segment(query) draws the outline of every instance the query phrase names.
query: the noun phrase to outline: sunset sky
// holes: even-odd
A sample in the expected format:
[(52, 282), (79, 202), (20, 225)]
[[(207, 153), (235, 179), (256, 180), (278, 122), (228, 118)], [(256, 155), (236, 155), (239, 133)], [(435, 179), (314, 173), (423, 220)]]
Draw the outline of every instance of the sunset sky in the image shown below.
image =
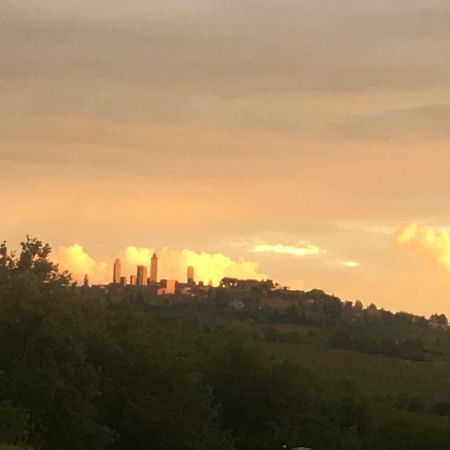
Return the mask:
[(113, 258), (119, 256), (131, 267), (156, 249), (161, 255), (161, 277), (184, 277), (186, 264), (195, 264), (199, 278), (218, 280), (221, 276), (268, 277), (295, 288), (319, 288), (340, 297), (390, 309), (425, 314), (450, 311), (450, 2), (446, 0), (126, 0), (1, 0), (0, 5), (0, 155), (2, 174), (0, 181), (0, 237), (16, 248), (27, 233), (50, 242), (61, 265), (74, 271), (78, 278), (87, 271), (94, 283), (111, 279)]

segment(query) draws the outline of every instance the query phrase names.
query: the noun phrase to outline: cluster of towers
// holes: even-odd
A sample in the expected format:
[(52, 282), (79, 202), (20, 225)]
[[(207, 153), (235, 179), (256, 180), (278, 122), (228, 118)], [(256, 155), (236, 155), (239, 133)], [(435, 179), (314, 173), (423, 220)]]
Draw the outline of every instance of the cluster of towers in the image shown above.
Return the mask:
[[(114, 263), (113, 272), (113, 284), (118, 285), (126, 286), (127, 284), (141, 286), (155, 285), (159, 283), (158, 274), (158, 257), (156, 253), (154, 253), (150, 262), (150, 277), (148, 277), (148, 267), (145, 265), (138, 265), (137, 267), (136, 274), (130, 275), (129, 280), (124, 276), (122, 276), (121, 267), (121, 261), (117, 258)], [(194, 276), (194, 267), (190, 266), (187, 269), (187, 285), (195, 285)]]

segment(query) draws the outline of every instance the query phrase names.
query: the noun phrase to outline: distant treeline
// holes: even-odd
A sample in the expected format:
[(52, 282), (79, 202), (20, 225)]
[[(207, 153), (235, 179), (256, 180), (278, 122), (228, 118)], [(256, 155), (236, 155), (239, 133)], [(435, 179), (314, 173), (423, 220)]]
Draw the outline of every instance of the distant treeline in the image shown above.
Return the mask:
[[(345, 302), (320, 290), (314, 290), (307, 292), (299, 291), (267, 290), (264, 282), (259, 286), (247, 290), (219, 289), (215, 295), (217, 304), (222, 306), (225, 312), (233, 313), (242, 318), (253, 320), (263, 324), (298, 324), (326, 328), (333, 331), (328, 340), (330, 347), (366, 353), (384, 355), (389, 357), (417, 361), (425, 361), (428, 352), (420, 336), (425, 335), (429, 336), (436, 330), (437, 335), (448, 332), (448, 318), (443, 314), (433, 314), (429, 319), (404, 312), (396, 313), (379, 309), (373, 303), (365, 309), (360, 301), (352, 302)], [(305, 340), (294, 331), (288, 335), (281, 334), (274, 326), (265, 329), (266, 340), (273, 342), (298, 343)], [(239, 298), (239, 308), (233, 308), (236, 304), (236, 298)]]
[(256, 285), (252, 282), (251, 286), (247, 289), (243, 288), (246, 282), (242, 280), (240, 289), (224, 288), (217, 289), (214, 295), (217, 302), (225, 307), (237, 299), (245, 305), (239, 309), (241, 315), (255, 318), (260, 321), (292, 323), (329, 326), (338, 324), (359, 323), (365, 324), (374, 323), (390, 326), (403, 327), (413, 325), (418, 328), (447, 329), (449, 324), (447, 317), (443, 314), (433, 314), (429, 319), (405, 312), (394, 313), (378, 308), (372, 303), (366, 309), (359, 300), (354, 302), (344, 301), (333, 295), (329, 295), (321, 290), (316, 289), (309, 291), (298, 291), (269, 289), (270, 282), (264, 281)]
[[(318, 450), (382, 449), (445, 450), (450, 449), (450, 406), (444, 402), (429, 411), (413, 398), (398, 396), (375, 400), (367, 398), (352, 381), (319, 377), (294, 363), (273, 358), (226, 326), (207, 326), (195, 320), (184, 321), (166, 318), (136, 292), (118, 301), (105, 292), (80, 289), (73, 285), (69, 274), (60, 272), (49, 259), (51, 248), (37, 240), (27, 238), (17, 256), (8, 251), (6, 244), (0, 245), (0, 443), (49, 450), (94, 450), (111, 449), (134, 450), (268, 450), (303, 446)], [(359, 346), (358, 338), (353, 332), (333, 338), (342, 346)], [(406, 351), (407, 343), (398, 344), (398, 351)], [(222, 315), (223, 309), (218, 298), (217, 314)]]

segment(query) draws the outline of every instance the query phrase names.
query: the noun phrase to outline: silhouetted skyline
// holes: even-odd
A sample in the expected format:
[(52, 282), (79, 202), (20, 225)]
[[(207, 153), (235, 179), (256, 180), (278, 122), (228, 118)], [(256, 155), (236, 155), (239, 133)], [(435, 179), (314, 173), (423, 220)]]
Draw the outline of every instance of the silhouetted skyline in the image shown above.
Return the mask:
[(186, 279), (186, 265), (194, 265), (197, 279), (206, 281), (230, 274), (245, 278), (270, 277), (292, 287), (311, 289), (318, 286), (349, 299), (372, 299), (385, 308), (423, 313), (450, 312), (447, 296), (450, 285), (450, 213), (444, 206), (448, 197), (450, 83), (449, 76), (450, 18), (448, 2), (327, 0), (235, 2), (194, 0), (106, 1), (2, 0), (0, 20), (0, 41), (9, 43), (2, 49), (0, 91), (0, 155), (3, 173), (0, 183), (0, 206), (5, 213), (0, 228), (5, 239), (17, 243), (27, 232), (53, 243), (58, 260), (76, 273), (80, 284), (86, 272), (94, 284), (109, 279), (116, 256), (125, 264), (140, 264), (140, 256), (123, 258), (128, 248), (164, 249), (167, 267), (160, 267), (173, 278)]

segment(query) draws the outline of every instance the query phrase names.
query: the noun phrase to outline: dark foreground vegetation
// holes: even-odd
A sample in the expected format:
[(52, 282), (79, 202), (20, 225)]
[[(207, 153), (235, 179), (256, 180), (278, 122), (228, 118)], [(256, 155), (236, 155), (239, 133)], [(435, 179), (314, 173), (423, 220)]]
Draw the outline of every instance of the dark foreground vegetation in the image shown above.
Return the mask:
[[(416, 388), (401, 388), (427, 363), (425, 373), (432, 376), (435, 367), (445, 367), (447, 332), (442, 327), (431, 332), (423, 323), (414, 325), (415, 333), (408, 333), (413, 324), (383, 323), (384, 329), (370, 321), (336, 321), (338, 316), (316, 313), (313, 320), (299, 310), (274, 314), (260, 309), (255, 313), (227, 308), (226, 294), (220, 291), (196, 304), (182, 305), (163, 303), (160, 307), (149, 302), (136, 290), (112, 296), (108, 291), (79, 288), (49, 260), (50, 248), (38, 241), (26, 239), (18, 256), (11, 254), (4, 243), (0, 248), (0, 440), (9, 450), (13, 445), (46, 450), (98, 450), (102, 449), (149, 450), (189, 449), (194, 450), (267, 450), (305, 446), (316, 450), (391, 449), (430, 450), (450, 450), (450, 392), (440, 388), (441, 377), (433, 376), (435, 392)], [(350, 355), (356, 359), (355, 369), (363, 360), (386, 378), (398, 376), (397, 367), (408, 367), (403, 378), (374, 388), (353, 373), (340, 370), (338, 364)]]

